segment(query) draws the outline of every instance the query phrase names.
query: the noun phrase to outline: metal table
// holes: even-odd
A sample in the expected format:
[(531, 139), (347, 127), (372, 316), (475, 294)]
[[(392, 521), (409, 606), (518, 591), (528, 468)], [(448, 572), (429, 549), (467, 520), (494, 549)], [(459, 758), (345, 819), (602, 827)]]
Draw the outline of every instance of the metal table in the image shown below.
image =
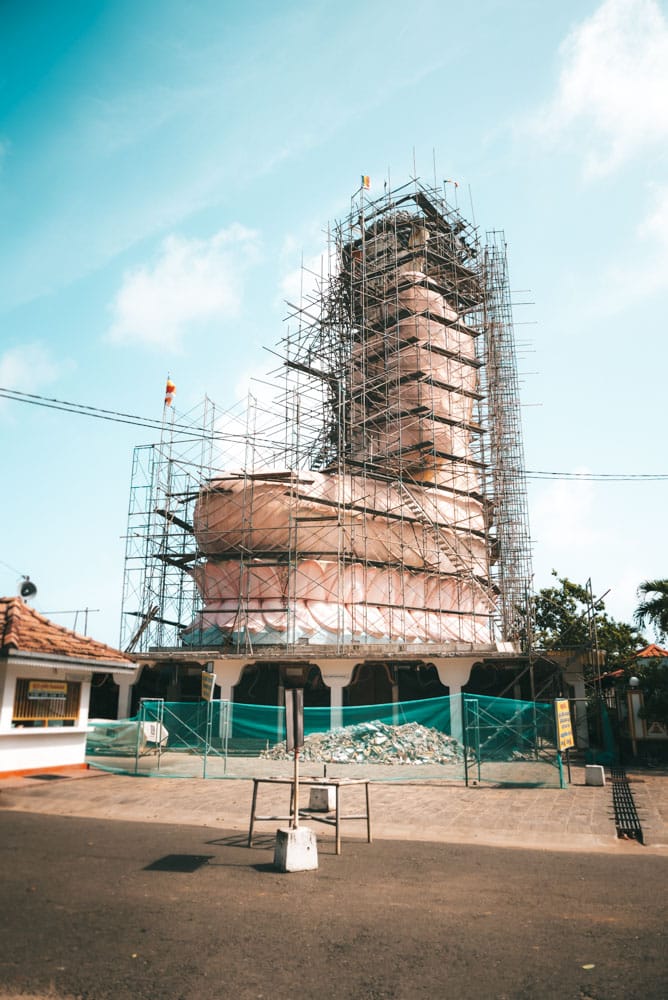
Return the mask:
[[(369, 780), (361, 778), (320, 778), (307, 777), (298, 779), (299, 786), (333, 787), (335, 791), (335, 807), (334, 814), (320, 815), (308, 809), (299, 809), (299, 817), (335, 826), (336, 855), (341, 854), (341, 842), (340, 825), (342, 820), (365, 820), (367, 828), (367, 842), (372, 843), (369, 790)], [(293, 778), (273, 777), (252, 778), (254, 783), (248, 837), (248, 847), (252, 847), (255, 822), (286, 821), (294, 822), (294, 813), (295, 791)], [(290, 798), (289, 815), (260, 816), (256, 814), (258, 791), (260, 784), (290, 785)], [(341, 814), (341, 789), (352, 785), (364, 785), (365, 791), (366, 812), (359, 814)]]

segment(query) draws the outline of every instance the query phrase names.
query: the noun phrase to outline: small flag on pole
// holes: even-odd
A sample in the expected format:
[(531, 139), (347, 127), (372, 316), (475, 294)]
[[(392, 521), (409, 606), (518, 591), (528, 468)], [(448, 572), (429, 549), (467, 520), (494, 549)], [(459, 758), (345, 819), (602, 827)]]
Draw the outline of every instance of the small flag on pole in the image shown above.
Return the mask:
[(172, 380), (168, 376), (165, 391), (165, 397), (164, 402), (165, 406), (171, 406), (172, 404), (174, 395), (176, 391), (176, 387)]
[(361, 185), (363, 190), (369, 190), (371, 185), (370, 182), (370, 175), (362, 175), (361, 180)]
[(455, 180), (449, 179), (445, 181), (446, 184), (449, 183), (454, 185), (457, 189), (459, 186), (458, 182)]

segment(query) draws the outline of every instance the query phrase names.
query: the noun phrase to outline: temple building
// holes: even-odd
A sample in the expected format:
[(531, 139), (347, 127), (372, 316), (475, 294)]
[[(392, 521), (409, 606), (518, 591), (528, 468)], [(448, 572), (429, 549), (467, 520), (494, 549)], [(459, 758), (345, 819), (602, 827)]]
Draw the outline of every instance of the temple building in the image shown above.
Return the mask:
[[(133, 697), (197, 698), (202, 669), (216, 673), (216, 696), (245, 703), (282, 704), (286, 672), (302, 671), (306, 705), (330, 706), (334, 723), (341, 706), (407, 700), (483, 688), (485, 693), (547, 699), (560, 692), (555, 663), (533, 656), (527, 645), (531, 558), (516, 356), (504, 237), (498, 230), (482, 236), (445, 197), (451, 186), (436, 190), (416, 180), (374, 199), (363, 186), (352, 199), (350, 214), (332, 228), (324, 265), (291, 310), (273, 378), (277, 394), (271, 406), (258, 407), (251, 398), (244, 413), (219, 413), (207, 399), (196, 423), (168, 411), (161, 442), (136, 450), (131, 490), (124, 599), (124, 645), (144, 667)], [(129, 695), (119, 703), (118, 716), (131, 714)]]

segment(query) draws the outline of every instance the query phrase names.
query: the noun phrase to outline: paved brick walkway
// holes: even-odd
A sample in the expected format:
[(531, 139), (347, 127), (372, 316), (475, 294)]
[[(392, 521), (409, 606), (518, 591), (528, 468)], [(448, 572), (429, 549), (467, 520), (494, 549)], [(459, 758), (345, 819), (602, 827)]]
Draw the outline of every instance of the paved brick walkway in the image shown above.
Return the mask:
[(646, 844), (650, 845), (657, 844), (668, 845), (668, 772), (664, 770), (660, 771), (651, 771), (647, 770), (639, 771), (627, 767), (627, 776), (641, 824)]
[[(583, 768), (573, 768), (573, 783), (565, 789), (496, 787), (485, 785), (468, 788), (445, 782), (417, 783), (384, 782), (372, 785), (371, 800), (374, 838), (450, 842), (568, 850), (645, 851), (668, 854), (668, 775), (628, 772), (646, 840), (645, 847), (616, 838), (610, 784), (602, 788), (585, 787)], [(242, 832), (248, 829), (252, 784), (248, 779), (223, 780), (139, 778), (90, 770), (59, 780), (17, 778), (0, 780), (0, 808), (76, 816), (189, 824)], [(260, 814), (286, 813), (288, 792), (285, 787), (262, 786), (259, 810)], [(362, 788), (354, 786), (342, 792), (342, 809), (346, 812), (360, 812)], [(364, 836), (364, 823), (352, 821), (342, 826), (343, 838)], [(330, 838), (334, 831), (322, 824), (314, 824), (320, 840)], [(273, 835), (275, 823), (258, 825), (258, 834)]]
[[(291, 761), (252, 757), (230, 756), (227, 761), (215, 753), (209, 754), (206, 760), (199, 754), (177, 753), (168, 751), (159, 756), (155, 753), (143, 755), (136, 761), (134, 757), (113, 757), (105, 755), (92, 755), (89, 760), (93, 766), (148, 777), (175, 777), (242, 778), (292, 775)], [(402, 764), (364, 763), (335, 763), (325, 764), (306, 760), (301, 763), (302, 775), (321, 777), (324, 772), (354, 778), (363, 777), (380, 781), (408, 781), (437, 780), (460, 784), (464, 779), (464, 763), (460, 760), (447, 764), (408, 763)], [(526, 786), (536, 785), (557, 788), (561, 785), (558, 767), (551, 761), (540, 759), (505, 762), (483, 762), (479, 772), (476, 764), (471, 763), (469, 770), (471, 782), (476, 781), (514, 784)]]

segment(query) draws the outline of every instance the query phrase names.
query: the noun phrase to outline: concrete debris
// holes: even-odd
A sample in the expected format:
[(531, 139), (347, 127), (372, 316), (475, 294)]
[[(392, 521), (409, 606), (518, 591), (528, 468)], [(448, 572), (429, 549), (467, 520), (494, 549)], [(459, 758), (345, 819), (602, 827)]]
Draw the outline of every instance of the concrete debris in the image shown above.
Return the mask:
[[(401, 725), (389, 725), (378, 720), (307, 735), (299, 758), (305, 761), (330, 763), (429, 764), (449, 764), (463, 760), (464, 751), (462, 745), (454, 738), (439, 731), (414, 722)], [(259, 754), (262, 758), (276, 760), (292, 760), (292, 752), (287, 752), (285, 741)]]

